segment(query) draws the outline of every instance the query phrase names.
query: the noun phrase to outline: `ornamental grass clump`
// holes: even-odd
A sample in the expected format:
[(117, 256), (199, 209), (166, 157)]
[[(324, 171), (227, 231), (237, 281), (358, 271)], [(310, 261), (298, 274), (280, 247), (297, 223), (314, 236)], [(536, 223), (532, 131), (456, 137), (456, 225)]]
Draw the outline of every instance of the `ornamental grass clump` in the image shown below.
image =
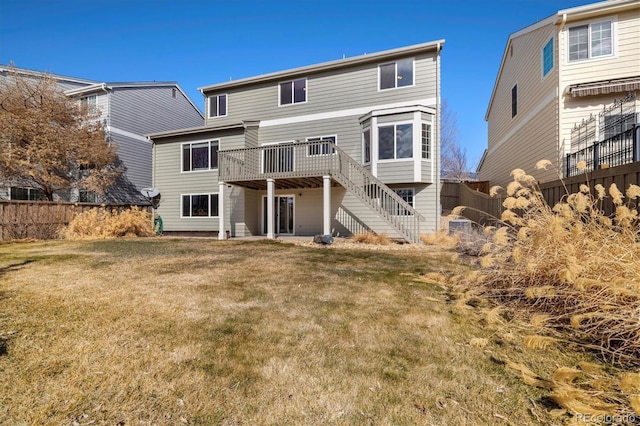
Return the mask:
[[(581, 185), (579, 192), (566, 195), (561, 202), (552, 207), (546, 203), (534, 178), (517, 168), (512, 173), (514, 180), (505, 189), (492, 187), (492, 195), (505, 190), (504, 211), (497, 227), (488, 227), (484, 230), (492, 238), (483, 248), (480, 263), (484, 274), (483, 284), (486, 294), (501, 301), (527, 307), (532, 315), (545, 315), (543, 321), (537, 316), (537, 323), (550, 334), (563, 332), (563, 338), (569, 337), (580, 344), (596, 349), (609, 360), (625, 364), (640, 364), (640, 224), (638, 213), (639, 185), (630, 185), (624, 193), (613, 182), (608, 189), (599, 184), (592, 188), (586, 184)], [(611, 215), (604, 215), (603, 203), (607, 196), (611, 198), (616, 211)], [(547, 168), (549, 161), (540, 161), (536, 168)]]
[[(609, 186), (582, 184), (577, 192), (565, 195), (554, 207), (547, 204), (534, 178), (519, 169), (512, 171), (513, 181), (505, 188), (493, 187), (490, 194), (504, 196), (504, 211), (495, 226), (484, 228), (489, 240), (482, 249), (479, 261), (480, 269), (462, 280), (463, 288), (473, 288), (465, 297), (481, 295), (508, 309), (511, 319), (526, 319), (532, 331), (522, 342), (529, 351), (544, 350), (552, 346), (571, 342), (590, 350), (619, 370), (633, 371), (640, 366), (640, 221), (638, 213), (640, 186), (631, 184), (624, 191), (614, 183)], [(506, 366), (519, 372), (526, 384), (550, 390), (549, 396), (560, 408), (556, 413), (573, 415), (572, 421), (610, 416), (638, 419), (640, 414), (640, 377), (637, 386), (627, 384), (640, 375), (612, 377), (584, 368), (562, 367), (549, 378), (543, 379), (515, 364), (505, 361)], [(604, 207), (609, 201), (613, 206), (613, 214), (606, 214)], [(541, 160), (535, 168), (547, 168), (551, 162)]]
[(89, 210), (78, 214), (74, 218), (69, 224), (64, 233), (66, 239), (74, 240), (85, 239), (127, 237), (131, 236), (144, 237), (153, 236), (154, 234), (149, 213), (134, 206), (130, 209), (119, 211), (108, 211), (102, 208)]

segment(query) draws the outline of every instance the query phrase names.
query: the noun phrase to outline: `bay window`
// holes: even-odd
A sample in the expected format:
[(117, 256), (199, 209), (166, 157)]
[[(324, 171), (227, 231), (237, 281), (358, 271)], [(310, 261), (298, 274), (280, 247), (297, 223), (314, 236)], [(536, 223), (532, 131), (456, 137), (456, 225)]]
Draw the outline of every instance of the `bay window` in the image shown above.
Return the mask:
[(378, 148), (380, 160), (391, 159), (413, 158), (413, 128), (412, 124), (394, 124), (396, 125), (382, 126), (378, 127)]

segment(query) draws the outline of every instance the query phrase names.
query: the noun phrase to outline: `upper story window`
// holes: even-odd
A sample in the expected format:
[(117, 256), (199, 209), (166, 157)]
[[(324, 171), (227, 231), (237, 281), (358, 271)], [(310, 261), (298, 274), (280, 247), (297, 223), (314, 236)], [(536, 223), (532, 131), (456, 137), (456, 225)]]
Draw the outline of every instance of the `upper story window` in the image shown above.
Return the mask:
[(182, 144), (182, 172), (210, 170), (218, 168), (218, 159), (219, 141), (215, 140), (211, 141), (188, 143)]
[(412, 124), (396, 124), (394, 125), (378, 127), (378, 148), (380, 160), (389, 159), (393, 159), (412, 158), (413, 154), (413, 128)]
[(379, 90), (410, 86), (414, 85), (414, 61), (412, 57), (408, 59), (404, 59), (389, 63), (383, 64), (379, 66)]
[(335, 154), (336, 152), (335, 148), (331, 147), (330, 143), (336, 144), (336, 136), (324, 136), (320, 137), (306, 138), (307, 142), (315, 142), (308, 146), (308, 155), (311, 156), (324, 155), (331, 154)]
[(517, 100), (518, 94), (517, 85), (518, 84), (514, 85), (511, 92), (512, 96), (512, 118), (516, 116), (517, 115), (518, 107), (518, 98)]
[(569, 51), (568, 60), (571, 62), (612, 55), (613, 53), (613, 26), (612, 21), (605, 21), (596, 23), (569, 28), (568, 33), (568, 45)]
[(33, 188), (15, 187), (10, 187), (10, 200), (22, 200), (37, 201), (41, 201), (45, 199), (44, 194), (41, 190)]
[(209, 118), (220, 117), (227, 116), (227, 94), (222, 94), (220, 95), (216, 95), (208, 97), (209, 103), (209, 109), (208, 107), (209, 114)]
[(96, 112), (97, 108), (97, 96), (95, 95), (89, 95), (81, 98), (80, 101), (82, 107), (87, 109), (92, 113)]
[(422, 159), (430, 159), (431, 155), (431, 124), (422, 123), (421, 148), (422, 146)]
[(547, 75), (554, 67), (554, 41), (553, 36), (545, 45), (542, 50), (542, 73), (543, 77)]
[(280, 83), (279, 102), (280, 105), (286, 105), (296, 103), (302, 103), (306, 102), (307, 98), (306, 94), (307, 90), (307, 82), (306, 78), (301, 78), (303, 79), (299, 79), (286, 82)]

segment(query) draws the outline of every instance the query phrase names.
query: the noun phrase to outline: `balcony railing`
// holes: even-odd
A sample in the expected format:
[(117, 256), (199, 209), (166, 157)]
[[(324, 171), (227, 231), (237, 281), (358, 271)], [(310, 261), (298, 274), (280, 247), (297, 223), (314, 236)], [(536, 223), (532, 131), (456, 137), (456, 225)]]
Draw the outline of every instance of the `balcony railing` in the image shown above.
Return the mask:
[(219, 151), (219, 181), (239, 184), (268, 179), (299, 179), (329, 176), (356, 196), (397, 231), (406, 240), (413, 243), (420, 242), (419, 222), (425, 219), (409, 204), (331, 141), (308, 141), (223, 151)]
[[(592, 145), (566, 156), (566, 176), (568, 177), (589, 171), (597, 170), (604, 167), (613, 167), (640, 161), (640, 125), (636, 124), (635, 126), (600, 142), (596, 142)], [(582, 161), (586, 164), (586, 168), (578, 169), (577, 165)]]

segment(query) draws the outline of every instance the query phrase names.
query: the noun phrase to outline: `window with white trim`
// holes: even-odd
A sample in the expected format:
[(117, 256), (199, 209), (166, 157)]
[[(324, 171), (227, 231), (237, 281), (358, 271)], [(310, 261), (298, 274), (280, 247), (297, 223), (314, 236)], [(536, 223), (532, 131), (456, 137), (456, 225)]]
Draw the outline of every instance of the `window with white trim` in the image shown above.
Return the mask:
[(13, 200), (41, 201), (46, 199), (45, 198), (43, 191), (34, 188), (22, 187), (10, 187), (10, 199)]
[(422, 159), (431, 159), (431, 125), (426, 123), (422, 123), (421, 146), (422, 155)]
[(414, 86), (414, 58), (408, 58), (389, 63), (379, 65), (379, 89), (383, 90), (409, 86)]
[[(393, 192), (397, 195), (404, 201), (412, 207), (415, 208), (414, 202), (415, 192), (414, 188), (392, 188)], [(388, 203), (390, 205), (385, 205), (387, 203), (383, 203), (383, 208), (391, 214), (398, 216), (408, 216), (412, 214), (412, 212), (398, 204), (389, 202)], [(382, 201), (386, 199), (385, 197), (382, 197)]]
[(378, 146), (379, 160), (413, 158), (413, 124), (395, 124), (393, 125), (378, 126)]
[(207, 141), (187, 143), (182, 144), (182, 171), (184, 172), (209, 170), (218, 168), (218, 160), (219, 140), (214, 140), (212, 141)]
[(281, 83), (280, 82), (279, 89), (279, 105), (285, 105), (298, 103), (302, 103), (306, 102), (307, 98), (307, 82), (306, 78), (303, 78)]
[(336, 154), (335, 148), (331, 147), (328, 142), (336, 144), (336, 135), (327, 136), (308, 138), (305, 140), (308, 142), (315, 142), (308, 145), (308, 156), (314, 156), (332, 154)]
[(90, 113), (95, 113), (97, 110), (97, 95), (93, 94), (95, 95), (90, 95), (82, 97), (80, 101), (82, 107), (87, 109)]
[(182, 195), (182, 204), (181, 217), (185, 218), (188, 217), (216, 217), (219, 215), (218, 206), (218, 193), (212, 193), (210, 194), (186, 194)]
[(554, 67), (554, 38), (552, 37), (545, 45), (542, 50), (542, 73), (543, 77), (547, 75)]
[(363, 145), (363, 164), (369, 164), (371, 161), (371, 129), (367, 129), (363, 131), (362, 141)]
[(221, 95), (216, 95), (208, 97), (209, 105), (208, 109), (209, 113), (209, 118), (222, 117), (227, 116), (227, 94), (219, 94)]
[(96, 193), (92, 191), (80, 190), (79, 193), (79, 197), (78, 201), (81, 202), (92, 203), (96, 203), (97, 201), (97, 195)]
[(568, 61), (572, 62), (613, 55), (613, 25), (612, 21), (604, 21), (586, 25), (576, 26), (568, 29)]

